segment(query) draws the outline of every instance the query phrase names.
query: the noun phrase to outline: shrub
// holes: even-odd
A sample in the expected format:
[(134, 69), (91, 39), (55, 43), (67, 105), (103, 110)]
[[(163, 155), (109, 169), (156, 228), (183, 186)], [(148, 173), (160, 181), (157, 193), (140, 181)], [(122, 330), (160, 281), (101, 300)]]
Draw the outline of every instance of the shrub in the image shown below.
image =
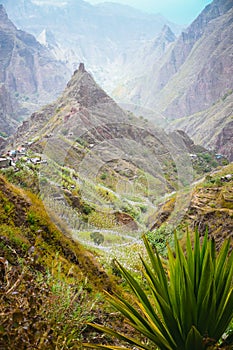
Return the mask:
[(167, 255), (167, 242), (170, 242), (170, 244), (173, 244), (174, 229), (173, 225), (169, 225), (165, 223), (166, 224), (163, 224), (157, 229), (153, 231), (149, 231), (145, 234), (150, 244), (157, 250), (159, 254), (163, 255)]
[(92, 209), (89, 205), (85, 203), (82, 208), (82, 210), (85, 215), (89, 215), (92, 211)]
[(100, 177), (102, 181), (103, 180), (106, 180), (107, 176), (107, 174), (106, 173), (102, 173)]
[(88, 145), (87, 141), (83, 139), (78, 137), (78, 139), (77, 137), (75, 141), (81, 145), (81, 146), (86, 147)]
[[(229, 253), (230, 240), (226, 241), (217, 255), (214, 240), (209, 241), (206, 233), (202, 246), (200, 244), (199, 235), (196, 231), (194, 247), (193, 249), (189, 234), (187, 235), (186, 252), (183, 251), (177, 237), (175, 237), (175, 253), (168, 247), (168, 271), (164, 266), (156, 250), (155, 255), (145, 236), (144, 241), (150, 261), (150, 265), (141, 258), (145, 277), (149, 291), (149, 297), (133, 276), (122, 265), (118, 264), (121, 272), (128, 283), (137, 301), (137, 306), (133, 305), (120, 296), (107, 294), (107, 298), (114, 307), (123, 314), (131, 326), (141, 334), (147, 341), (141, 342), (108, 328), (98, 325), (92, 325), (97, 329), (137, 347), (137, 348), (150, 350), (156, 346), (163, 350), (202, 350), (216, 345), (227, 328), (233, 317), (233, 290), (232, 286), (233, 268), (233, 252)], [(86, 348), (107, 349), (114, 349), (108, 346), (85, 344)]]
[(90, 238), (94, 241), (95, 244), (99, 245), (103, 243), (104, 241), (104, 236), (99, 232), (93, 232), (90, 234)]

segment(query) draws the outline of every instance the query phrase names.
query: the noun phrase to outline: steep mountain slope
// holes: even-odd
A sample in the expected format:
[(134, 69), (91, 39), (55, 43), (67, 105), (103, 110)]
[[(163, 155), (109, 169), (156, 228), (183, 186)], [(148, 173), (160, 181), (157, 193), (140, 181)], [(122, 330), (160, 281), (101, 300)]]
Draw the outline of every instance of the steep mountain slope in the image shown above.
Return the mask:
[[(0, 5), (0, 43), (1, 47), (0, 70), (0, 83), (4, 85), (5, 95), (7, 91), (9, 97), (6, 101), (6, 107), (2, 106), (2, 114), (5, 115), (5, 121), (0, 128), (8, 134), (14, 129), (15, 124), (13, 119), (19, 119), (25, 117), (41, 104), (54, 99), (63, 88), (68, 78), (68, 71), (64, 64), (57, 61), (45, 47), (40, 45), (32, 35), (17, 29), (13, 23), (9, 19), (2, 5)], [(20, 105), (17, 106), (9, 101), (17, 99)], [(8, 118), (12, 119), (12, 125), (5, 122)]]
[[(176, 71), (165, 80), (162, 84), (163, 89), (160, 95), (159, 107), (169, 119), (173, 119), (189, 115), (209, 107), (232, 88), (232, 76), (233, 70), (231, 57), (233, 53), (233, 40), (231, 35), (233, 28), (233, 1), (224, 2), (214, 1), (210, 6), (210, 10), (205, 14), (205, 10), (190, 27), (186, 34), (182, 35), (183, 46), (180, 38), (171, 54)], [(215, 9), (219, 15), (208, 21), (200, 35), (195, 29), (201, 22), (203, 17), (206, 19)], [(168, 69), (166, 63), (159, 74), (163, 76), (163, 70), (167, 75)], [(191, 50), (188, 52), (187, 57), (182, 57), (189, 43)], [(221, 3), (228, 4), (222, 10)], [(192, 43), (193, 36), (198, 38)], [(159, 102), (156, 99), (154, 106)], [(171, 93), (176, 87), (176, 92)], [(170, 99), (167, 95), (170, 91)], [(179, 53), (175, 53), (177, 49)], [(162, 78), (159, 78), (160, 83)]]
[[(38, 254), (38, 261), (43, 272), (47, 268), (52, 268), (53, 261), (57, 253), (58, 260), (65, 262), (63, 268), (66, 274), (73, 265), (73, 271), (77, 276), (81, 273), (89, 277), (89, 282), (98, 288), (98, 286), (102, 289), (101, 283), (106, 283), (107, 289), (111, 284), (109, 278), (95, 261), (94, 257), (89, 253), (78, 243), (72, 240), (68, 228), (57, 218), (56, 226), (51, 221), (45, 210), (42, 202), (36, 196), (15, 187), (11, 184), (1, 175), (0, 178), (0, 209), (1, 213), (0, 217), (1, 235), (1, 251), (3, 255), (13, 266), (17, 259), (27, 256), (29, 248), (33, 246), (33, 253)], [(16, 252), (11, 252), (15, 248), (19, 255), (17, 256)], [(98, 274), (100, 279), (96, 280), (96, 274)]]
[(209, 108), (205, 110), (190, 116), (178, 119), (172, 122), (169, 126), (170, 130), (175, 128), (182, 129), (189, 134), (196, 143), (199, 144), (205, 145), (205, 147), (215, 149), (221, 154), (225, 155), (230, 161), (233, 161), (233, 151), (232, 147), (233, 141), (232, 123), (233, 113), (233, 104), (232, 93), (231, 91), (221, 98)]
[(162, 61), (162, 63), (151, 68), (144, 78), (147, 77), (144, 95), (141, 96), (142, 105), (155, 108), (159, 108), (169, 118), (173, 119), (191, 114), (209, 106), (232, 87), (231, 75), (232, 69), (231, 59), (232, 49), (232, 0), (223, 1), (221, 0), (215, 0), (203, 10), (203, 11), (191, 25), (179, 37), (174, 46)]
[[(233, 28), (233, 0), (214, 0), (180, 36), (161, 59), (148, 71), (148, 66), (143, 76), (136, 81), (124, 83), (125, 89), (120, 88), (115, 91), (118, 101), (122, 99), (127, 102), (137, 103), (146, 109), (156, 110), (155, 116), (152, 112), (147, 116), (156, 120), (156, 115), (162, 115), (167, 118), (167, 124), (179, 118), (184, 118), (181, 123), (174, 123), (175, 128), (182, 126), (189, 134), (205, 146), (209, 145), (213, 146), (217, 145), (218, 133), (207, 126), (218, 124), (218, 129), (220, 133), (223, 128), (227, 126), (229, 114), (227, 108), (221, 112), (211, 105), (217, 103), (220, 108), (219, 99), (225, 99), (229, 94), (228, 103), (232, 102), (233, 72), (232, 58), (233, 50), (232, 32)], [(200, 124), (196, 130), (190, 126)], [(221, 150), (225, 149), (222, 144)], [(215, 108), (217, 113), (213, 113)], [(225, 151), (227, 155), (227, 145)], [(198, 116), (194, 113), (200, 113)]]
[(175, 225), (180, 233), (185, 233), (188, 227), (191, 233), (197, 228), (201, 236), (203, 236), (207, 229), (210, 236), (214, 238), (218, 247), (220, 247), (224, 240), (230, 237), (233, 237), (233, 226), (232, 222), (233, 208), (233, 194), (232, 190), (233, 178), (233, 165), (231, 164), (223, 168), (207, 175), (205, 179), (194, 186), (192, 190), (191, 196), (188, 208), (187, 207), (180, 223), (175, 222), (179, 215), (174, 215), (174, 197), (162, 204), (159, 211), (148, 220), (156, 238), (156, 229), (160, 229), (160, 234), (162, 231), (171, 231), (171, 224)]
[[(62, 347), (73, 349), (82, 348), (80, 340), (89, 337), (93, 339), (92, 329), (87, 329), (86, 323), (91, 320), (107, 318), (111, 320), (111, 316), (105, 307), (103, 300), (98, 297), (96, 293), (102, 293), (103, 289), (110, 291), (119, 289), (111, 278), (107, 274), (96, 260), (93, 254), (82, 247), (78, 242), (73, 240), (66, 225), (54, 214), (53, 223), (46, 212), (42, 202), (38, 197), (27, 191), (17, 188), (8, 182), (0, 175), (0, 291), (0, 307), (1, 311), (0, 318), (1, 325), (0, 348), (6, 350), (19, 349), (46, 348), (50, 349), (59, 348), (62, 341)], [(112, 322), (118, 322), (113, 315)]]
[[(175, 132), (168, 135), (160, 129), (156, 129), (145, 120), (137, 118), (121, 109), (97, 84), (81, 62), (79, 69), (75, 71), (63, 94), (57, 101), (44, 107), (39, 111), (33, 114), (29, 120), (23, 123), (12, 141), (12, 145), (14, 149), (23, 144), (27, 148), (27, 152), (36, 152), (38, 157), (44, 159), (39, 168), (39, 190), (47, 207), (52, 208), (70, 225), (73, 232), (81, 240), (90, 243), (90, 238), (95, 237), (97, 233), (102, 235), (102, 245), (121, 244), (137, 240), (144, 229), (148, 217), (156, 210), (157, 202), (168, 193), (175, 190), (179, 191), (204, 172), (210, 170), (218, 165), (214, 154), (209, 154), (203, 147), (197, 146), (182, 132)], [(28, 168), (27, 158), (18, 164), (23, 171)], [(23, 183), (27, 183), (26, 174), (31, 173), (29, 168), (25, 173)]]
[(13, 102), (10, 94), (7, 90), (3, 84), (0, 84), (0, 126), (1, 124), (0, 131), (0, 135), (2, 136), (6, 136), (14, 132), (15, 131), (18, 124), (16, 112), (16, 108), (18, 107), (16, 101)]

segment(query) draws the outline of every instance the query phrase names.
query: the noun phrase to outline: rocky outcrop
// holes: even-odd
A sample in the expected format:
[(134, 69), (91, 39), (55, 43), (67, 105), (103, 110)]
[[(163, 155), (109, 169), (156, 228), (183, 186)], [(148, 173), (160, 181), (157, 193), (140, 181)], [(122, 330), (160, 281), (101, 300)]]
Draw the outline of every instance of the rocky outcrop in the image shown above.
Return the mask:
[(73, 99), (83, 107), (88, 108), (104, 103), (109, 103), (107, 102), (113, 103), (113, 101), (95, 82), (90, 74), (86, 71), (83, 63), (80, 62), (79, 69), (75, 71), (73, 76), (67, 85), (67, 89), (64, 93), (65, 98), (69, 99)]

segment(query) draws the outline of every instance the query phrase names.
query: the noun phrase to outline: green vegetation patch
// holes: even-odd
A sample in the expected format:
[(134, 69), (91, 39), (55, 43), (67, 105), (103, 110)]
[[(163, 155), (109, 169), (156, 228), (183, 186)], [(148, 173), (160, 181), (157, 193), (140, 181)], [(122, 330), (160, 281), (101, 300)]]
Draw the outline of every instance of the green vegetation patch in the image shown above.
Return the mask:
[[(122, 344), (126, 343), (139, 349), (189, 350), (193, 349), (204, 350), (218, 348), (219, 344), (224, 349), (231, 349), (232, 343), (232, 333), (226, 333), (233, 318), (233, 289), (232, 285), (233, 273), (233, 253), (230, 249), (230, 240), (226, 240), (218, 254), (213, 240), (208, 240), (208, 235), (206, 234), (201, 245), (198, 231), (196, 232), (193, 246), (189, 234), (187, 234), (185, 250), (183, 250), (176, 236), (175, 239), (175, 251), (168, 247), (168, 261), (162, 261), (157, 251), (154, 251), (144, 236), (144, 242), (150, 262), (142, 258), (143, 275), (147, 289), (136, 280), (128, 269), (118, 262), (118, 268), (129, 286), (136, 299), (135, 305), (131, 303), (118, 295), (111, 295), (106, 292), (106, 297), (113, 307), (127, 319), (132, 328), (139, 332), (139, 337), (126, 336), (119, 330), (96, 324), (91, 324), (94, 328), (120, 340)], [(112, 347), (85, 343), (84, 347), (98, 349), (113, 349)]]

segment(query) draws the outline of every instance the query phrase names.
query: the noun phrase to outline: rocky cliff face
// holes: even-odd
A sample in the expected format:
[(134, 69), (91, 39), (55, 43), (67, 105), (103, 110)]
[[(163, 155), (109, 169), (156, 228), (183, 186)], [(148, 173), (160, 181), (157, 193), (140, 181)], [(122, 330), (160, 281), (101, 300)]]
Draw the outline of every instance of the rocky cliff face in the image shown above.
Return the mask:
[(232, 125), (232, 117), (233, 103), (232, 92), (231, 90), (221, 98), (209, 108), (196, 114), (173, 121), (169, 126), (169, 130), (178, 128), (183, 130), (190, 135), (195, 142), (202, 145), (207, 148), (214, 149), (219, 153), (223, 154), (232, 162), (232, 149), (231, 145), (233, 141), (233, 137), (231, 125)]
[[(225, 94), (228, 90), (232, 88), (232, 64), (231, 59), (233, 43), (231, 34), (233, 29), (232, 18), (233, 13), (232, 4), (232, 0), (223, 1), (217, 0), (210, 4), (205, 9), (189, 27), (186, 31), (182, 32), (176, 42), (166, 55), (162, 57), (160, 62), (149, 68), (150, 72), (145, 72), (144, 76), (137, 83), (142, 95), (138, 97), (142, 107), (148, 107), (159, 110), (169, 119), (175, 119), (186, 116), (210, 107), (217, 99)], [(131, 92), (130, 93), (131, 99), (133, 99)]]
[[(209, 107), (233, 87), (231, 78), (233, 71), (231, 59), (233, 43), (232, 35), (233, 25), (232, 19), (233, 15), (232, 7), (229, 11), (209, 21), (200, 37), (194, 43), (190, 52), (182, 64), (182, 66), (178, 64), (176, 74), (173, 78), (169, 77), (169, 82), (166, 82), (166, 86), (161, 93), (161, 108), (163, 108), (165, 115), (170, 119), (174, 119), (193, 114)], [(186, 42), (192, 41), (190, 39), (191, 33), (198, 35), (191, 27), (186, 36), (182, 36), (185, 45), (179, 47), (180, 57), (182, 57), (182, 52), (185, 52)], [(167, 92), (172, 90), (175, 86), (178, 92), (174, 94), (169, 102), (165, 96)], [(175, 62), (178, 62), (179, 55), (173, 51)], [(166, 64), (163, 69), (168, 72)], [(178, 45), (182, 44), (179, 39)], [(177, 50), (177, 46), (174, 48)]]
[[(197, 142), (204, 146), (213, 147), (218, 145), (217, 138), (222, 129), (229, 121), (229, 109), (226, 105), (232, 103), (233, 73), (232, 57), (233, 53), (233, 39), (232, 35), (233, 27), (233, 0), (214, 0), (179, 37), (176, 42), (171, 45), (161, 59), (152, 66), (149, 73), (147, 69), (140, 79), (125, 83), (125, 89), (114, 90), (120, 99), (124, 96), (128, 96), (128, 102), (139, 103), (147, 114), (148, 108), (156, 113), (148, 113), (148, 117), (159, 123), (163, 118), (156, 118), (159, 113), (168, 121), (166, 127), (170, 128), (170, 121), (174, 121), (174, 128), (181, 127)], [(220, 101), (226, 101), (224, 105)], [(222, 104), (223, 109), (219, 110)], [(220, 149), (223, 151), (224, 145)]]
[(218, 149), (219, 152), (223, 154), (232, 162), (233, 160), (233, 121), (231, 121), (224, 127), (218, 135), (217, 140), (216, 138), (215, 148)]
[(0, 131), (2, 135), (2, 136), (6, 136), (14, 132), (18, 124), (17, 117), (15, 113), (16, 107), (16, 102), (13, 103), (13, 102), (9, 93), (6, 89), (4, 85), (0, 84), (0, 126), (1, 124)]
[[(40, 45), (32, 35), (17, 29), (9, 19), (4, 8), (0, 4), (0, 50), (1, 54), (0, 61), (0, 83), (4, 85), (9, 94), (21, 104), (21, 108), (17, 108), (17, 118), (24, 117), (40, 104), (53, 99), (61, 92), (68, 78), (68, 71), (62, 63), (57, 61), (49, 52), (46, 48)], [(8, 117), (14, 119), (14, 115), (16, 111), (12, 105), (12, 110), (8, 112)], [(7, 133), (9, 133), (15, 128), (10, 127)]]
[[(217, 26), (221, 23), (215, 22), (209, 29), (208, 27), (211, 22), (226, 14), (230, 10), (232, 9), (232, 0), (223, 1), (221, 0), (216, 0), (218, 1), (213, 1), (213, 3), (207, 6), (192, 24), (188, 27), (186, 31), (182, 32), (170, 54), (169, 58), (167, 60), (163, 65), (159, 72), (158, 79), (160, 83), (160, 88), (163, 88), (168, 82), (174, 74), (176, 74), (189, 56), (194, 46), (204, 35), (210, 38), (203, 39), (206, 41), (212, 41), (214, 37), (210, 37), (209, 36), (211, 32), (217, 24)], [(216, 32), (215, 35), (216, 37), (214, 41), (215, 48), (219, 43), (224, 38), (230, 39), (229, 33), (223, 33), (219, 37)], [(225, 28), (230, 23), (225, 23), (224, 26)], [(200, 61), (202, 61), (204, 57), (200, 57)], [(203, 53), (209, 48), (207, 46), (206, 49)], [(212, 51), (208, 51), (207, 55)]]

